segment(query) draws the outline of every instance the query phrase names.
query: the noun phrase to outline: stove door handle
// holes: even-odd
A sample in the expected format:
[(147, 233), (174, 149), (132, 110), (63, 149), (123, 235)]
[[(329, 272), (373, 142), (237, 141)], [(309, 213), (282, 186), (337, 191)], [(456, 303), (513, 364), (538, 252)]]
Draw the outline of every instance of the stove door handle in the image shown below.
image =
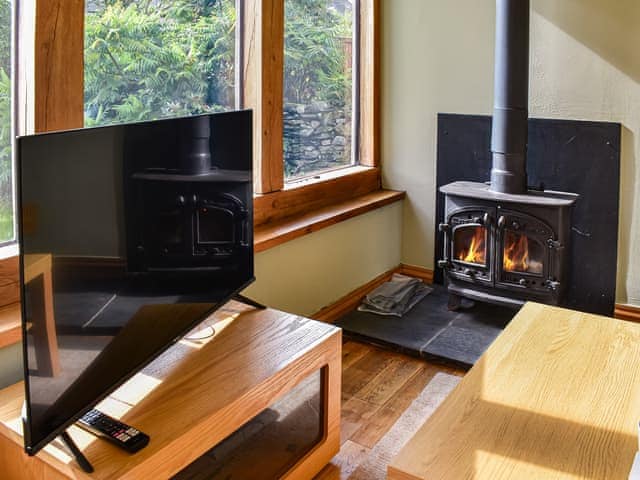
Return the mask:
[(556, 291), (558, 290), (560, 286), (560, 282), (551, 280), (547, 280), (545, 283), (546, 287), (550, 290), (552, 291)]
[(506, 223), (506, 217), (502, 215), (498, 218), (498, 220), (497, 224), (500, 229), (502, 229), (505, 227)]
[(551, 238), (547, 240), (547, 244), (550, 249), (561, 250), (565, 247), (564, 246), (560, 241), (554, 240)]
[(444, 259), (438, 261), (437, 263), (438, 267), (447, 270), (451, 265), (449, 252), (451, 247), (450, 246), (450, 240), (449, 238), (451, 230), (451, 227), (449, 223), (439, 223), (439, 231), (443, 233), (444, 239), (443, 238), (444, 250)]

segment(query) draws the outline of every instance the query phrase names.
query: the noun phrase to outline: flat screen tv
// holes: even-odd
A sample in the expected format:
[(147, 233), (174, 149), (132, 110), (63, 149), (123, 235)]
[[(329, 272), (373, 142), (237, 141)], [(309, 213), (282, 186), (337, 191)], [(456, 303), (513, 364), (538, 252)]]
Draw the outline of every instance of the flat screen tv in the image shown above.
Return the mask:
[(115, 389), (254, 280), (253, 257), (252, 120), (250, 111), (232, 112), (25, 136), (17, 140), (19, 225), (25, 382), (26, 394), (24, 428), (25, 450), (34, 454)]

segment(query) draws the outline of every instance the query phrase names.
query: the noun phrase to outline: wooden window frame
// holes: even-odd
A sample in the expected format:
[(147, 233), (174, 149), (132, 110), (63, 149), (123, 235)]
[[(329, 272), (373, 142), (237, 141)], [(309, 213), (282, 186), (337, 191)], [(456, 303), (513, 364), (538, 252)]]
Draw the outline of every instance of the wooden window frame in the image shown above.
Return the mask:
[(382, 188), (379, 153), (380, 117), (379, 113), (380, 75), (379, 57), (380, 47), (380, 0), (360, 0), (359, 37), (359, 132), (358, 139), (359, 165), (322, 174), (312, 180), (284, 184), (283, 138), (283, 83), (284, 61), (284, 0), (247, 0), (242, 27), (244, 34), (243, 61), (243, 106), (254, 109), (254, 167), (256, 171), (254, 206), (254, 222), (256, 226), (268, 224), (336, 203), (340, 203)]
[[(256, 225), (272, 222), (310, 210), (341, 202), (381, 189), (379, 134), (380, 130), (380, 61), (380, 0), (360, 0), (359, 11), (359, 126), (358, 139), (359, 165), (320, 175), (318, 179), (284, 184), (283, 140), (284, 0), (245, 0), (242, 5), (241, 28), (243, 106), (254, 110), (255, 219)], [(84, 0), (38, 0), (33, 17), (35, 36), (35, 54), (32, 59), (23, 57), (28, 73), (33, 72), (33, 93), (25, 92), (24, 99), (34, 98), (32, 108), (27, 107), (23, 118), (34, 117), (29, 123), (36, 132), (83, 127), (84, 77)]]
[(19, 79), (24, 108), (19, 114), (20, 133), (29, 133), (80, 128), (84, 127), (84, 14), (85, 4), (84, 0), (38, 0), (34, 5), (30, 0), (23, 0), (30, 8), (23, 7), (19, 21), (20, 37), (34, 36), (33, 49), (19, 49)]

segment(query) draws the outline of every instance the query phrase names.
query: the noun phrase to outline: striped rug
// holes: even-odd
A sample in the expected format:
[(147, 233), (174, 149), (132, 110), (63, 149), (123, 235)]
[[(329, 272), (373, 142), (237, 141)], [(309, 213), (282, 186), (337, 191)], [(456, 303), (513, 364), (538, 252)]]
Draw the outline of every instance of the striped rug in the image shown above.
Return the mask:
[(379, 441), (348, 478), (350, 480), (382, 480), (386, 479), (387, 466), (407, 442), (416, 432), (456, 386), (461, 381), (460, 377), (438, 372), (434, 377), (385, 435)]

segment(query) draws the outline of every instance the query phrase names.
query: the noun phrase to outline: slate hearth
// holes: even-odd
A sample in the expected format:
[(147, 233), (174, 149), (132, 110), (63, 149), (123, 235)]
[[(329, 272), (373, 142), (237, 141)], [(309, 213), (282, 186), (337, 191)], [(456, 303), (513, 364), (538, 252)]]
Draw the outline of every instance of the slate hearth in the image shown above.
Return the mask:
[(505, 307), (481, 303), (477, 303), (471, 309), (452, 312), (447, 309), (449, 295), (445, 287), (434, 284), (434, 290), (403, 317), (383, 316), (365, 312), (353, 311), (341, 318), (336, 325), (342, 328), (346, 337), (391, 348), (412, 355), (432, 360), (448, 362), (467, 368), (473, 365), (518, 311)]

